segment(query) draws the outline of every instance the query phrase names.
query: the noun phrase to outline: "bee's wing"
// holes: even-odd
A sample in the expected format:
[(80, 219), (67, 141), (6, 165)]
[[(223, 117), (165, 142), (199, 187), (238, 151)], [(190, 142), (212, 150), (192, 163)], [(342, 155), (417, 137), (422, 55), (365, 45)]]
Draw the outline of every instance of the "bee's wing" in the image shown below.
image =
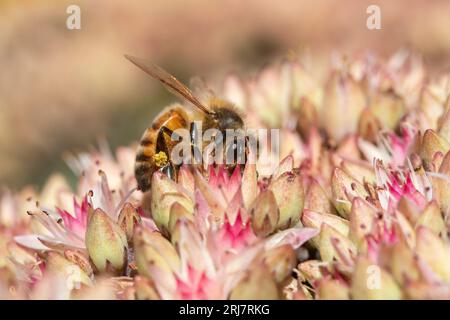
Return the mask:
[(209, 87), (204, 79), (200, 77), (196, 76), (192, 78), (191, 78), (189, 83), (189, 87), (190, 87), (193, 93), (202, 103), (206, 103), (212, 99), (213, 98), (217, 96), (213, 90)]
[(187, 100), (202, 111), (208, 114), (214, 113), (210, 110), (199, 101), (188, 88), (173, 76), (158, 66), (142, 59), (141, 59), (127, 55), (125, 55), (126, 58), (149, 75), (158, 80), (172, 93), (181, 98)]

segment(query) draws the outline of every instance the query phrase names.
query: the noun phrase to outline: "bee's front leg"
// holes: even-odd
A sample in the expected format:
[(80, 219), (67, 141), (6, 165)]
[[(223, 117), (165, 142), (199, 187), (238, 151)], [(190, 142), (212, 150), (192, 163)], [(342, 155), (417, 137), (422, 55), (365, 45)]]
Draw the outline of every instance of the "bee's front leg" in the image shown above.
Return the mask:
[(170, 162), (159, 170), (169, 178), (169, 179), (174, 180), (176, 180), (175, 174), (175, 170), (171, 163)]
[(201, 132), (199, 132), (198, 128), (195, 121), (190, 123), (190, 134), (191, 152), (193, 156), (191, 159), (193, 159), (194, 163), (192, 164), (200, 164), (202, 160), (202, 155), (200, 150), (198, 146), (199, 144)]

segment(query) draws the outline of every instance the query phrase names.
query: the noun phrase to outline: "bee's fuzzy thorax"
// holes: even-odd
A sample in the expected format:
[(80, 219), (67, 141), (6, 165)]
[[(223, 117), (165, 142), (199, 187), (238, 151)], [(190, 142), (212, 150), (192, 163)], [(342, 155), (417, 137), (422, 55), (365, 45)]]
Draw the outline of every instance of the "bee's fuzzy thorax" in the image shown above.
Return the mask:
[(224, 132), (227, 129), (233, 129), (235, 130), (244, 128), (244, 123), (243, 116), (239, 112), (234, 106), (234, 105), (224, 100), (217, 98), (212, 98), (209, 102), (209, 107), (214, 113), (213, 115), (205, 117), (203, 125), (205, 130), (212, 128), (216, 128)]

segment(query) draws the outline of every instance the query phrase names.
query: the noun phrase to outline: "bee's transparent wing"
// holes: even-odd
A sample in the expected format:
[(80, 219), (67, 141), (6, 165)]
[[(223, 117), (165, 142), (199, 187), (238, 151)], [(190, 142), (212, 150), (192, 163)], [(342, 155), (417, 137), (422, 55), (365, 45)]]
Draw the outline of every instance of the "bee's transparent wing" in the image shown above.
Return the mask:
[(188, 101), (198, 108), (202, 111), (208, 114), (214, 113), (210, 110), (196, 98), (189, 88), (187, 87), (172, 75), (160, 67), (152, 63), (139, 58), (134, 57), (127, 55), (125, 55), (126, 58), (149, 75), (158, 80), (172, 93), (180, 98)]
[(196, 76), (192, 78), (191, 78), (189, 83), (191, 89), (194, 94), (198, 99), (200, 101), (204, 104), (208, 105), (208, 103), (212, 98), (216, 97), (216, 96), (215, 92), (211, 89), (203, 78)]

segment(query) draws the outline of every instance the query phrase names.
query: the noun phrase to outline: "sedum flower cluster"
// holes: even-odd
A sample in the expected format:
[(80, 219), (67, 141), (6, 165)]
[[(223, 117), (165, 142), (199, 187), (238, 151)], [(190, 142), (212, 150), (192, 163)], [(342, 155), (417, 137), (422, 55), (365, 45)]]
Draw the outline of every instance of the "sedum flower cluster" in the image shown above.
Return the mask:
[(211, 165), (204, 170), (188, 165), (181, 166), (176, 181), (158, 171), (153, 174), (150, 191), (143, 193), (137, 190), (133, 171), (135, 148), (122, 147), (113, 155), (107, 148), (70, 157), (67, 162), (79, 178), (74, 190), (61, 175), (53, 175), (39, 193), (31, 187), (15, 193), (5, 189), (0, 194), (0, 297), (8, 299), (450, 299), (450, 220), (450, 73), (429, 77), (420, 58), (408, 52), (399, 52), (386, 61), (370, 55), (335, 59), (325, 81), (319, 81), (295, 58), (265, 68), (256, 77), (245, 80), (230, 74), (224, 81), (220, 94), (244, 113), (247, 128), (278, 128), (280, 132), (280, 162), (270, 175), (258, 163), (237, 167), (231, 172), (220, 165)]

